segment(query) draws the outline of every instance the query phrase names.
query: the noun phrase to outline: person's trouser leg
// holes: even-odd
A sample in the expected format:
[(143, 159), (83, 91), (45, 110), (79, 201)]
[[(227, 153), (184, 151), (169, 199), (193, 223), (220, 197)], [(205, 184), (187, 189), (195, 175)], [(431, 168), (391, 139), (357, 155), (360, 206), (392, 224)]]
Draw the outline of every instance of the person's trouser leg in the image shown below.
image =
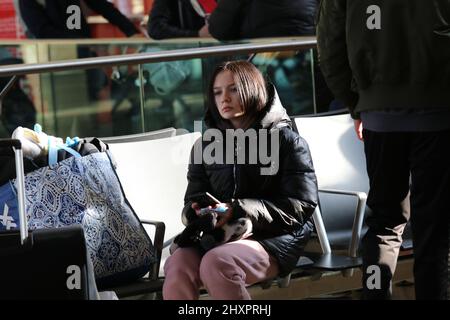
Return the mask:
[[(362, 240), (363, 272), (363, 299), (387, 299), (391, 297), (392, 277), (396, 267), (398, 255), (402, 239), (401, 235), (408, 219), (409, 211), (402, 204), (409, 192), (409, 181), (410, 173), (408, 155), (409, 141), (409, 135), (405, 133), (383, 133), (364, 130), (363, 134), (367, 168), (370, 184), (370, 189), (367, 204), (371, 211), (365, 221), (369, 229)], [(379, 280), (377, 276), (377, 270), (379, 270)]]
[(166, 261), (164, 266), (165, 278), (163, 286), (163, 296), (164, 300), (196, 300), (199, 296), (199, 290), (201, 286), (199, 271), (201, 256), (197, 249), (191, 248), (177, 248), (174, 252)]
[(415, 133), (411, 148), (411, 174), (412, 178), (411, 193), (411, 217), (414, 257), (415, 261), (414, 268), (416, 299), (446, 299), (449, 281), (448, 266), (449, 244), (449, 225), (450, 209), (449, 205), (450, 191), (450, 156), (446, 149), (450, 148), (450, 131), (443, 132)]
[(269, 255), (258, 241), (246, 240), (240, 240), (233, 242), (227, 243), (210, 250), (203, 257), (200, 267), (200, 277), (209, 294), (213, 299), (222, 300), (247, 300), (252, 299), (245, 287), (268, 279), (275, 278), (278, 273), (278, 265), (275, 259)]

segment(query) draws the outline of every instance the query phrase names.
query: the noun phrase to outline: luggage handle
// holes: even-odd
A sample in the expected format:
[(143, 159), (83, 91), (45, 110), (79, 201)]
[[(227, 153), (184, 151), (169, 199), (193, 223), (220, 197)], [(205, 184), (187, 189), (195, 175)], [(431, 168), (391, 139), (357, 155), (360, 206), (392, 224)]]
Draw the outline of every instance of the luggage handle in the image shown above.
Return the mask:
[(21, 144), (20, 140), (16, 139), (0, 139), (0, 148), (5, 148), (12, 147), (16, 149), (21, 149)]
[(16, 177), (16, 185), (18, 202), (18, 206), (20, 227), (20, 232), (21, 244), (23, 245), (26, 241), (28, 237), (28, 226), (25, 207), (25, 196), (24, 173), (23, 154), (21, 141), (17, 139), (0, 139), (0, 148), (7, 148), (11, 147), (13, 150), (15, 155)]

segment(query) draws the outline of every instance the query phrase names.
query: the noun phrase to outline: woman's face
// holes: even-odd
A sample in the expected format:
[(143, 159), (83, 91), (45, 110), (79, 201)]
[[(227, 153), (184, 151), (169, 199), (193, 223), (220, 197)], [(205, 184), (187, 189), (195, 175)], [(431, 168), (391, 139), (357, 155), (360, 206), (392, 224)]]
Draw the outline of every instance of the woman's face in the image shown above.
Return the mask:
[(230, 120), (235, 127), (243, 120), (244, 111), (241, 102), (237, 88), (234, 79), (233, 75), (230, 71), (227, 70), (219, 72), (214, 81), (213, 91), (215, 99), (215, 103), (218, 110), (220, 114), (223, 119)]

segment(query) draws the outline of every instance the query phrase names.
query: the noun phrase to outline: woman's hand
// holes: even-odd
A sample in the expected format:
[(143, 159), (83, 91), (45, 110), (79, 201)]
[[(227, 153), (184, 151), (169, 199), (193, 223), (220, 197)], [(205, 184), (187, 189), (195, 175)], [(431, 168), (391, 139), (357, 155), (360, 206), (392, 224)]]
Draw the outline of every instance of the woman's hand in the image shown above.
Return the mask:
[[(212, 210), (220, 208), (226, 208), (226, 211), (222, 212), (218, 211), (216, 211), (217, 221), (215, 228), (219, 228), (221, 227), (231, 219), (232, 215), (232, 207), (230, 203), (219, 203), (221, 204), (217, 204), (213, 207), (209, 206), (206, 208)], [(201, 209), (205, 208), (201, 208), (197, 202), (192, 202), (191, 207), (195, 212), (198, 217), (202, 214)]]
[(355, 120), (354, 121), (354, 126), (356, 134), (359, 140), (364, 141), (362, 132), (363, 130), (363, 128), (362, 121), (359, 119)]
[(218, 213), (218, 220), (215, 226), (215, 228), (219, 228), (221, 227), (231, 219), (232, 215), (232, 205), (229, 203), (222, 203), (215, 205), (214, 209), (221, 207), (223, 207), (227, 209), (225, 212), (222, 212)]
[[(201, 209), (202, 209), (197, 202), (193, 202), (191, 205), (191, 207), (195, 212), (197, 216), (200, 216), (201, 214)], [(208, 206), (207, 209), (212, 209), (212, 206)]]
[(200, 37), (204, 37), (209, 38), (207, 37), (211, 38), (212, 37), (210, 33), (209, 32), (209, 28), (208, 24), (206, 24), (199, 30), (198, 35)]

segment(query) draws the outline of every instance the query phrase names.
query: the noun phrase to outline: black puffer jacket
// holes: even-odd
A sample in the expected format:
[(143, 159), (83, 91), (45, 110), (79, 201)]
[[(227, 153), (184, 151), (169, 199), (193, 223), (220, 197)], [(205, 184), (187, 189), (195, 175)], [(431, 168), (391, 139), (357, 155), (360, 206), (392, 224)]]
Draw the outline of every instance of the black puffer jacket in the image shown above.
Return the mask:
[[(196, 218), (195, 212), (191, 209), (191, 196), (200, 192), (209, 192), (223, 202), (233, 203), (233, 217), (249, 217), (253, 224), (253, 239), (258, 240), (271, 255), (276, 258), (279, 263), (281, 277), (288, 274), (295, 266), (312, 229), (310, 218), (317, 204), (317, 182), (308, 146), (305, 140), (292, 130), (290, 120), (276, 95), (273, 87), (269, 87), (270, 99), (261, 116), (255, 123), (253, 128), (270, 130), (267, 138), (270, 144), (271, 135), (277, 130), (279, 134), (279, 169), (274, 175), (260, 175), (260, 169), (265, 166), (260, 163), (250, 165), (248, 161), (243, 164), (237, 164), (236, 155), (233, 157), (235, 164), (194, 164), (194, 150), (199, 147), (204, 152), (209, 143), (199, 139), (193, 149), (188, 174), (188, 186), (185, 197), (185, 205), (182, 216), (184, 224)], [(216, 119), (210, 118), (207, 123), (210, 128), (217, 128)], [(224, 158), (226, 158), (226, 148), (224, 148)]]
[(229, 40), (271, 37), (294, 36), (309, 36), (315, 34), (315, 17), (318, 4), (318, 0), (221, 0), (209, 19), (209, 31), (214, 38), (221, 40)]
[(195, 12), (189, 0), (155, 0), (151, 11), (149, 15), (148, 33), (151, 38), (158, 40), (171, 38), (194, 37), (199, 37), (198, 31), (203, 27), (205, 23), (204, 19)]

